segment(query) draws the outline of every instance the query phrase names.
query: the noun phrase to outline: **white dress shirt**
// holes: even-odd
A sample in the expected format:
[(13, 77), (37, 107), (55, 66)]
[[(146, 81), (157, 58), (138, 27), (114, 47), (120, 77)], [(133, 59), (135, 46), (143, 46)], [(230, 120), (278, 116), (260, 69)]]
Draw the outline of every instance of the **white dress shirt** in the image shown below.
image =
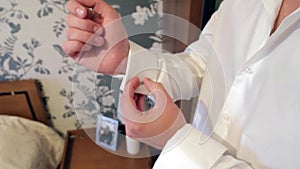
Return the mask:
[[(155, 69), (171, 73), (163, 76), (159, 73), (153, 72), (148, 74), (153, 79), (163, 83), (169, 93), (174, 99), (188, 99), (195, 96), (199, 91), (196, 82), (203, 77), (197, 109), (193, 126), (189, 123), (176, 133), (169, 141), (155, 164), (154, 169), (179, 168), (185, 168), (189, 169), (198, 168), (273, 168), (280, 169), (285, 168), (292, 169), (300, 168), (300, 74), (300, 48), (299, 44), (300, 38), (300, 8), (287, 17), (272, 35), (271, 31), (283, 0), (225, 0), (210, 20), (200, 36), (199, 40), (190, 45), (184, 53), (177, 54), (176, 57), (171, 57), (167, 54), (153, 53), (145, 50), (143, 55), (149, 55), (149, 57), (138, 57), (134, 55), (129, 58), (125, 82), (137, 73), (147, 69), (151, 70)], [(209, 119), (206, 124), (201, 123), (207, 114)], [(180, 92), (174, 90), (174, 84), (180, 87)], [(173, 58), (178, 59), (172, 62)]]

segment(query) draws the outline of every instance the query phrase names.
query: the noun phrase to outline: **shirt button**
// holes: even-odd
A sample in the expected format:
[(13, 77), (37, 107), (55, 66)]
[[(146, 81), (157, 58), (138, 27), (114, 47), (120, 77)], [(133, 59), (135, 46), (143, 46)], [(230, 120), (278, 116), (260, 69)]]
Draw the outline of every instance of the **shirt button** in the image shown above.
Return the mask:
[(252, 68), (249, 67), (244, 70), (246, 72), (244, 73), (250, 74), (254, 73), (253, 72)]
[(228, 114), (224, 114), (223, 116), (223, 120), (227, 122), (231, 121), (230, 120), (230, 118)]
[(239, 73), (240, 76), (243, 76), (248, 74), (252, 74), (253, 73), (253, 69), (250, 67), (248, 67), (246, 68)]

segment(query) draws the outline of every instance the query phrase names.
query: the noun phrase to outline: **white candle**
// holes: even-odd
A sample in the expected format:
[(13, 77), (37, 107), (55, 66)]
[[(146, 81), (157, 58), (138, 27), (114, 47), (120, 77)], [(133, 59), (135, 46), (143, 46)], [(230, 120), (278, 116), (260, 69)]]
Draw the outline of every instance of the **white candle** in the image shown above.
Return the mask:
[(126, 144), (127, 152), (130, 154), (134, 155), (138, 153), (140, 149), (140, 142), (130, 137), (126, 136)]

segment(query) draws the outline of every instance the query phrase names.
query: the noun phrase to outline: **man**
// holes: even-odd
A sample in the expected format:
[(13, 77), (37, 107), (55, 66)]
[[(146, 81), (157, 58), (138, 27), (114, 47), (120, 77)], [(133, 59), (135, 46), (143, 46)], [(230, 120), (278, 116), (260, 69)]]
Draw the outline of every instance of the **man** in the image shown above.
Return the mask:
[[(210, 20), (200, 36), (199, 40), (190, 45), (186, 52), (176, 55), (180, 63), (172, 62), (172, 58), (165, 56), (166, 54), (153, 54), (152, 59), (145, 59), (154, 68), (172, 73), (172, 77), (163, 77), (161, 83), (154, 82), (151, 78), (139, 79), (135, 77), (127, 83), (121, 101), (121, 108), (125, 121), (127, 134), (157, 148), (164, 148), (154, 168), (287, 168), (300, 168), (298, 157), (300, 150), (298, 143), (300, 142), (299, 125), (298, 120), (300, 116), (299, 112), (300, 76), (294, 74), (300, 71), (300, 50), (298, 46), (300, 35), (299, 27), (300, 23), (300, 1), (296, 0), (225, 0)], [(93, 0), (89, 1), (81, 0), (68, 2), (68, 8), (71, 13), (68, 18), (69, 31), (68, 36), (68, 41), (63, 44), (64, 51), (76, 59), (80, 50), (86, 43), (90, 46), (100, 46), (104, 43), (93, 44), (87, 40), (95, 32), (94, 27), (104, 29), (105, 34), (98, 33), (98, 41), (105, 39), (108, 45), (112, 29), (108, 29), (104, 26), (118, 19), (116, 12), (111, 7), (101, 0)], [(181, 112), (173, 102), (177, 97), (173, 84), (164, 83), (173, 78), (183, 91), (181, 95), (185, 98), (193, 97), (197, 89), (193, 82), (203, 76), (199, 101), (196, 116), (201, 117), (208, 114), (214, 128), (207, 133), (203, 127), (207, 127), (210, 125), (197, 124), (197, 120), (194, 121), (194, 127), (186, 123)], [(87, 57), (83, 57), (79, 62), (86, 66), (105, 73), (114, 73), (128, 53), (128, 42), (120, 25), (120, 40), (113, 40), (115, 45), (103, 49), (109, 48), (104, 55), (97, 53), (101, 60), (100, 66), (95, 69), (95, 63), (89, 62)], [(134, 93), (140, 85), (142, 80), (146, 88), (154, 97), (156, 102), (153, 108), (146, 112), (142, 112)], [(123, 72), (141, 71), (135, 67), (139, 64), (146, 65), (140, 60), (136, 63), (131, 60), (138, 58), (130, 55), (127, 64), (127, 69), (121, 67), (118, 72)], [(102, 16), (102, 21), (92, 21), (85, 18), (88, 12), (87, 7), (91, 7)], [(188, 73), (182, 73), (176, 69), (181, 66), (187, 68)], [(92, 47), (85, 47), (83, 51), (91, 56)], [(218, 73), (218, 64), (222, 66), (223, 76)], [(212, 138), (200, 139), (204, 136), (210, 136), (212, 133)], [(209, 93), (212, 88), (217, 92)], [(216, 77), (224, 77), (221, 81)], [(157, 72), (158, 77), (162, 72)]]

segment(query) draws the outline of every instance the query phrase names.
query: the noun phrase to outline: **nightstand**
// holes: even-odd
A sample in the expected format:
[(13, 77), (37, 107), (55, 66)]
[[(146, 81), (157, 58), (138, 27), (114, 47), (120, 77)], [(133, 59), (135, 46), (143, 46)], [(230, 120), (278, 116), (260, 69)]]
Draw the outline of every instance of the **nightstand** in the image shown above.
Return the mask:
[[(142, 169), (151, 169), (151, 157), (137, 158), (139, 154), (135, 156), (127, 154), (127, 157), (117, 155), (95, 144), (93, 140), (88, 136), (84, 130), (72, 130), (67, 132), (63, 157), (60, 169), (102, 169), (100, 168), (107, 169), (131, 169), (135, 168)], [(126, 153), (126, 146), (125, 139), (121, 137), (122, 138), (118, 138), (119, 142), (117, 153), (121, 151), (121, 154)], [(141, 149), (140, 153), (149, 153), (149, 150), (147, 146), (143, 145)]]

